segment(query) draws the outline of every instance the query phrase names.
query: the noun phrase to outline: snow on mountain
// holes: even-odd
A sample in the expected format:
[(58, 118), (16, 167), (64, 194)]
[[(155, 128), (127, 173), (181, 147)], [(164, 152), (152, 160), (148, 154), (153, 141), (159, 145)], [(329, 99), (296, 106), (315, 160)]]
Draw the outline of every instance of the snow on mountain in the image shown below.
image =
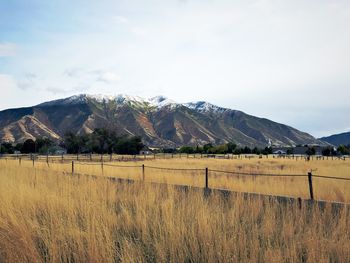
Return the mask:
[(188, 108), (195, 110), (199, 112), (212, 112), (221, 113), (226, 111), (228, 109), (220, 107), (204, 101), (197, 101), (199, 102), (194, 102), (184, 103), (183, 105)]
[(155, 107), (159, 108), (166, 106), (171, 105), (173, 104), (176, 105), (178, 104), (174, 101), (163, 96), (158, 96), (148, 99), (148, 102), (153, 106), (157, 106)]
[(83, 94), (78, 94), (80, 95), (75, 95), (67, 98), (56, 100), (51, 101), (40, 104), (37, 106), (42, 106), (65, 105), (70, 105), (86, 103), (90, 99), (98, 102), (99, 103), (114, 101), (118, 104), (122, 104), (126, 103), (137, 106), (149, 106), (153, 107), (160, 108), (171, 105), (180, 105), (174, 101), (163, 96), (157, 96), (147, 99), (137, 96), (132, 96), (124, 94), (119, 94), (115, 96), (111, 95), (107, 95), (97, 94), (93, 95)]
[(146, 99), (138, 96), (133, 96), (124, 94), (112, 95), (107, 95), (97, 94), (93, 95), (87, 94), (79, 94), (66, 98), (43, 103), (38, 105), (39, 106), (69, 105), (83, 104), (89, 101), (87, 100), (93, 100), (99, 103), (114, 101), (118, 104), (122, 104), (126, 103), (132, 105), (140, 107), (154, 107), (158, 109), (169, 106), (171, 107), (184, 106), (202, 113), (210, 112), (217, 113), (221, 113), (226, 111), (226, 108), (219, 107), (210, 103), (203, 101), (185, 103), (181, 104), (174, 101), (166, 97), (161, 95)]
[(67, 98), (55, 100), (47, 102), (42, 103), (36, 106), (46, 107), (47, 106), (53, 106), (66, 105), (70, 105), (81, 104), (87, 102), (88, 96), (85, 94), (78, 94), (80, 95), (75, 95)]

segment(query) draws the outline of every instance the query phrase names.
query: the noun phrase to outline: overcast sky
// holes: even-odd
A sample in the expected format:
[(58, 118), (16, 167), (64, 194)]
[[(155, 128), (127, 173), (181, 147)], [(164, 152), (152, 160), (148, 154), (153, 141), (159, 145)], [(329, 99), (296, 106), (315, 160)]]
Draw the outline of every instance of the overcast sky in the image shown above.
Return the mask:
[(205, 100), (218, 105), (244, 111), (253, 115), (264, 117), (296, 127), (317, 137), (350, 130), (350, 1), (296, 0), (285, 1), (183, 0), (61, 0), (52, 1), (42, 0), (0, 0), (0, 109), (34, 105), (38, 103), (79, 93), (126, 94), (147, 97), (164, 95), (178, 102)]

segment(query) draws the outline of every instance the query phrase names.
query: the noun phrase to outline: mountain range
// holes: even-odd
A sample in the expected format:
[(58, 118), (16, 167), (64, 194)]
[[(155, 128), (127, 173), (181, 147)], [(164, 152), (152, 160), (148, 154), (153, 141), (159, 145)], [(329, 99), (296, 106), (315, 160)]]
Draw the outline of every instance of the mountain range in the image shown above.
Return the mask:
[(346, 133), (342, 133), (329, 136), (320, 138), (319, 140), (329, 143), (336, 146), (343, 145), (350, 145), (350, 132), (344, 132)]
[(274, 122), (270, 120), (249, 115), (241, 111), (220, 107), (204, 101), (185, 103), (178, 103), (162, 96), (145, 99), (135, 96), (122, 95), (112, 96), (80, 94), (66, 98), (47, 102), (31, 107), (12, 109), (0, 111), (0, 140), (11, 142), (22, 142), (27, 139), (45, 136), (57, 141), (61, 140), (66, 132), (71, 131), (77, 134), (91, 133), (94, 129), (103, 127), (113, 130), (118, 134), (138, 135), (142, 137), (144, 144), (155, 147), (177, 147), (183, 145), (202, 145), (208, 143), (217, 144), (229, 142), (233, 142), (241, 146), (252, 146), (264, 147), (269, 144), (280, 146), (293, 146), (301, 144), (309, 144), (324, 145), (325, 143), (306, 133), (286, 125)]

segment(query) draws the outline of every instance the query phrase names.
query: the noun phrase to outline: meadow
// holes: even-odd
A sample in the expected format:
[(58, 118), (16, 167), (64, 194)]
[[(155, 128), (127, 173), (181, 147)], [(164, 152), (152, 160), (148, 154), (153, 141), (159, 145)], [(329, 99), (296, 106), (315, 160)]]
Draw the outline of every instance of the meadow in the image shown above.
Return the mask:
[[(113, 167), (105, 163), (102, 170), (101, 165), (91, 165), (75, 162), (75, 175), (71, 175), (71, 164), (36, 162), (33, 167), (32, 161), (0, 160), (0, 262), (350, 262), (350, 211), (347, 205), (334, 207), (330, 202), (323, 207), (303, 204), (300, 208), (296, 202), (281, 203), (272, 198), (244, 196), (240, 194), (223, 197), (218, 191), (205, 196), (202, 189), (194, 188), (185, 191), (174, 187), (171, 184), (190, 184), (203, 187), (204, 177), (202, 172), (169, 171), (146, 168), (145, 181), (165, 182), (170, 184), (151, 184), (142, 182), (142, 170), (138, 167)], [(137, 166), (144, 163), (148, 166), (182, 168), (205, 168), (235, 170), (250, 172), (259, 171), (279, 173), (307, 173), (309, 169), (317, 169), (318, 174), (341, 176), (349, 176), (349, 162), (340, 160), (302, 161), (275, 159), (218, 160), (204, 159), (175, 159), (169, 160), (150, 160), (146, 162), (119, 162), (125, 166)], [(209, 174), (209, 187), (220, 186), (238, 191), (301, 196), (308, 194), (307, 178), (294, 179), (287, 177), (278, 178), (233, 176), (229, 177)], [(349, 201), (349, 186), (329, 179), (323, 184), (315, 180), (315, 197)], [(104, 179), (105, 175), (135, 179), (133, 183), (114, 182)], [(301, 188), (293, 190), (292, 183)], [(96, 177), (82, 175), (95, 173)], [(260, 186), (263, 180), (269, 180)]]
[[(306, 162), (304, 158), (293, 159), (268, 157), (260, 158), (253, 156), (248, 158), (234, 159), (190, 158), (150, 158), (125, 161), (127, 157), (123, 157), (123, 161), (117, 157), (111, 163), (106, 155), (102, 166), (100, 160), (97, 155), (92, 161), (81, 159), (66, 160), (63, 164), (59, 160), (49, 159), (47, 164), (45, 157), (39, 162), (35, 162), (34, 168), (46, 171), (53, 171), (64, 172), (68, 174), (72, 172), (72, 160), (74, 161), (74, 173), (137, 180), (144, 180), (148, 182), (153, 182), (200, 187), (205, 187), (205, 168), (209, 168), (208, 179), (210, 188), (217, 189), (223, 189), (241, 192), (257, 193), (293, 197), (305, 199), (310, 198), (307, 173), (311, 171), (313, 175), (348, 178), (349, 180), (338, 180), (313, 177), (314, 198), (318, 200), (324, 200), (350, 203), (350, 163), (350, 159), (327, 158), (323, 159), (312, 159)], [(21, 167), (33, 168), (32, 161), (22, 160)], [(7, 160), (8, 165), (19, 166), (19, 160)], [(261, 174), (284, 175), (297, 175), (295, 176), (260, 176)], [(234, 173), (222, 173), (217, 171), (229, 171)], [(145, 167), (144, 174), (141, 167), (144, 163)], [(169, 170), (156, 168), (171, 168)]]

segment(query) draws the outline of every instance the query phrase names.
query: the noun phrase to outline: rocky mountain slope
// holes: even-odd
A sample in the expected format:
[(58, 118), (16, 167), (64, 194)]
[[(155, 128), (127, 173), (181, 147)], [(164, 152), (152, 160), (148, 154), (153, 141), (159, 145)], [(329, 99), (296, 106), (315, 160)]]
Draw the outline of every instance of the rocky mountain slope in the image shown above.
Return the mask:
[(350, 145), (350, 132), (344, 132), (346, 133), (337, 134), (325, 137), (320, 138), (319, 140), (329, 143), (336, 146), (343, 145)]
[(81, 94), (67, 98), (43, 103), (32, 107), (5, 110), (0, 112), (0, 139), (4, 141), (18, 142), (26, 139), (41, 136), (46, 136), (59, 141), (67, 131), (72, 131), (79, 134), (92, 132), (96, 128), (104, 127), (115, 130), (119, 134), (140, 135), (147, 145), (154, 146), (174, 147), (182, 145), (193, 145), (211, 143), (216, 144), (228, 142), (234, 142), (241, 145), (265, 147), (270, 140), (275, 145), (282, 146), (302, 144), (323, 144), (318, 140), (308, 134), (288, 126), (265, 119), (252, 116), (240, 111), (219, 107), (207, 102), (195, 102), (180, 104), (161, 96), (148, 99), (132, 96), (122, 95), (114, 96), (92, 95)]

